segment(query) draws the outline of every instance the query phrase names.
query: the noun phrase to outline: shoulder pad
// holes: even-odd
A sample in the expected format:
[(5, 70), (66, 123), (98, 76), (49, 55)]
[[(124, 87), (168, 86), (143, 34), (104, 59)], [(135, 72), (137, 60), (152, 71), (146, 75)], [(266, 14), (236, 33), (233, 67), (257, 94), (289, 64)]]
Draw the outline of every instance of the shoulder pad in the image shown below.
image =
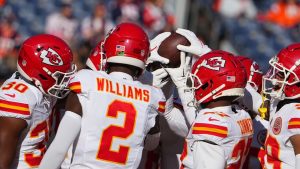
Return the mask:
[(195, 122), (192, 127), (192, 133), (193, 137), (197, 140), (205, 140), (213, 142), (217, 144), (221, 144), (221, 140), (227, 137), (229, 132), (229, 128), (226, 120), (229, 116), (227, 114), (218, 112), (203, 112), (196, 118)]
[(31, 116), (31, 110), (39, 101), (40, 96), (42, 95), (40, 91), (36, 88), (29, 84), (21, 80), (13, 79), (11, 79), (7, 81), (1, 86), (0, 97), (0, 116), (14, 117), (18, 118), (27, 119)]

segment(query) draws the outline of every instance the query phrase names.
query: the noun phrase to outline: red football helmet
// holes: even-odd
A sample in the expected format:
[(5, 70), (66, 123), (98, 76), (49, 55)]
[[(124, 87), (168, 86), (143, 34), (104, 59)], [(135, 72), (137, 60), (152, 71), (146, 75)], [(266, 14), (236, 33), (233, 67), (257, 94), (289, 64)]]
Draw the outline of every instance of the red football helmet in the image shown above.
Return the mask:
[(131, 65), (143, 69), (145, 68), (145, 62), (149, 55), (149, 40), (147, 35), (141, 27), (135, 24), (131, 23), (121, 23), (112, 29), (105, 38), (104, 43), (105, 54), (107, 59), (107, 63), (117, 63)]
[(280, 99), (294, 99), (300, 97), (300, 83), (299, 85), (300, 79), (300, 43), (296, 43), (288, 46), (280, 51), (275, 57), (271, 58), (269, 62), (270, 66), (269, 70), (263, 77), (263, 91), (265, 94), (269, 94), (274, 97)]
[(263, 75), (261, 70), (260, 69), (258, 64), (253, 60), (247, 57), (243, 56), (237, 56), (236, 59), (238, 59), (242, 64), (245, 68), (247, 75), (247, 81), (255, 90), (259, 92), (261, 91), (262, 83), (262, 77)]
[(105, 54), (103, 52), (103, 44), (104, 40), (100, 41), (92, 51), (89, 56), (86, 62), (86, 65), (91, 69), (95, 71), (97, 71), (104, 70), (106, 59)]
[(57, 37), (52, 35), (43, 34), (39, 35), (33, 36), (24, 41), (21, 47), (17, 63), (17, 68), (19, 72), (23, 77), (32, 82), (44, 93), (58, 98), (62, 98), (67, 95), (68, 91), (69, 91), (67, 87), (71, 76), (75, 73), (76, 69), (76, 65), (72, 64), (73, 56), (70, 48), (64, 41)]
[(201, 103), (206, 103), (221, 97), (226, 96), (243, 96), (245, 87), (247, 82), (245, 69), (240, 62), (236, 60), (233, 54), (220, 50), (217, 50), (208, 53), (200, 57), (194, 64), (187, 84), (191, 83), (190, 84), (195, 94), (195, 98), (198, 104)]

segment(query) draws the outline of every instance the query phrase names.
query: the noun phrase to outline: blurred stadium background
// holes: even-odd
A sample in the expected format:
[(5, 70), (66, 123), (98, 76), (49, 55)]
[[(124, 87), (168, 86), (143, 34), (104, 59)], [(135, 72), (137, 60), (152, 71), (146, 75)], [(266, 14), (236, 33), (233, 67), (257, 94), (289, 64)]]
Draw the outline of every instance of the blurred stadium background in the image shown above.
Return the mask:
[(150, 38), (163, 31), (170, 31), (180, 27), (189, 29), (195, 32), (201, 40), (214, 49), (221, 49), (230, 51), (236, 54), (250, 57), (257, 61), (265, 72), (267, 68), (269, 58), (273, 56), (282, 48), (293, 42), (300, 42), (300, 29), (299, 25), (300, 19), (300, 5), (299, 0), (0, 0), (0, 79), (1, 81), (9, 77), (16, 68), (16, 59), (18, 55), (18, 50), (23, 40), (32, 35), (43, 33), (48, 33), (56, 35), (64, 39), (72, 48), (76, 62), (81, 69), (90, 51), (96, 44), (114, 25), (125, 21), (136, 22), (145, 28)]

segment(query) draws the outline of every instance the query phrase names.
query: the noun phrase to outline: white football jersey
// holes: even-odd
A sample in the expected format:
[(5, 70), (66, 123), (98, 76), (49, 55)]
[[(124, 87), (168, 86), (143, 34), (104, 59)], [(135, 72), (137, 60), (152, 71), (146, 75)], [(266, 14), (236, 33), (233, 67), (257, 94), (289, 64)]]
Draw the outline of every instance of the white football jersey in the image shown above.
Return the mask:
[[(160, 119), (160, 146), (154, 151), (148, 151), (144, 150), (141, 161), (141, 163), (138, 169), (156, 169), (159, 164), (159, 169), (174, 169), (179, 168), (181, 163), (180, 160), (180, 156), (183, 150), (184, 138), (184, 137), (177, 135), (174, 131), (170, 129), (171, 127), (163, 116), (161, 116)], [(178, 96), (177, 92), (175, 89), (174, 96), (175, 94), (173, 101), (174, 107), (178, 107), (176, 108), (183, 110), (182, 106), (181, 101)]]
[(5, 117), (11, 117), (16, 118), (23, 119), (27, 122), (28, 126), (24, 131), (21, 136), (17, 154), (12, 167), (14, 169), (16, 168), (21, 169), (37, 168), (46, 150), (46, 147), (49, 135), (49, 117), (51, 113), (52, 109), (55, 104), (56, 100), (54, 97), (43, 95), (43, 93), (34, 86), (19, 78), (13, 76), (13, 77), (4, 82), (5, 83), (1, 86), (0, 95), (0, 116)]
[[(199, 141), (204, 141), (212, 142), (223, 147), (225, 152), (226, 162), (227, 169), (241, 169), (249, 151), (253, 133), (252, 121), (250, 117), (247, 112), (243, 110), (233, 111), (232, 106), (225, 106), (223, 107), (218, 107), (210, 109), (206, 108), (201, 110), (197, 116), (195, 121), (192, 126), (186, 139), (187, 144), (182, 155), (183, 164), (182, 168), (193, 168), (193, 160), (198, 158), (192, 156), (193, 146), (194, 142)], [(236, 109), (240, 109), (237, 106)]]
[(99, 72), (88, 70), (80, 70), (70, 82), (70, 89), (77, 93), (83, 109), (82, 121), (80, 134), (74, 148), (74, 153), (71, 168), (99, 168), (103, 169), (132, 168), (137, 168), (139, 164), (144, 144), (145, 137), (149, 131), (155, 124), (155, 118), (159, 112), (164, 113), (165, 99), (163, 94), (160, 89), (147, 85), (142, 84), (138, 81), (133, 81), (131, 76), (127, 74), (119, 72), (110, 73), (109, 75), (104, 72)]
[(285, 169), (293, 169), (295, 166), (295, 156), (293, 147), (289, 139), (291, 136), (300, 134), (300, 103), (290, 103), (286, 104), (277, 111), (272, 113), (270, 119), (270, 125), (268, 129), (268, 133), (265, 145), (267, 156), (265, 156), (265, 167), (268, 169), (278, 169), (276, 168)]

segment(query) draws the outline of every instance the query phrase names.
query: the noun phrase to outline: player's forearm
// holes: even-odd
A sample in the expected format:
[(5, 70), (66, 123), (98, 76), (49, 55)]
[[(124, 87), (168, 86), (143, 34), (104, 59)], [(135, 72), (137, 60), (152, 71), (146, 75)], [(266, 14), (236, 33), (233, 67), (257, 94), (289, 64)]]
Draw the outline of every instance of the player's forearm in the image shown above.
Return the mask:
[(178, 135), (184, 137), (186, 137), (188, 133), (190, 126), (186, 121), (186, 120), (183, 114), (182, 110), (179, 109), (175, 107), (173, 107), (170, 111), (165, 113), (164, 116), (167, 122), (170, 127), (171, 130)]
[[(171, 95), (170, 98), (167, 99), (166, 104), (166, 111), (163, 115), (167, 122), (170, 127), (171, 130), (178, 135), (184, 137), (186, 137), (188, 133), (190, 127), (195, 118), (195, 109), (190, 109), (186, 111), (188, 111), (192, 110), (192, 112), (184, 112), (184, 110), (174, 107), (173, 102), (173, 95)], [(184, 102), (181, 104), (186, 104), (186, 102)]]
[(189, 127), (193, 123), (196, 117), (196, 108), (193, 102), (194, 102), (194, 96), (192, 92), (192, 90), (183, 88), (179, 88), (178, 91), (179, 96), (181, 100), (183, 108), (184, 112), (183, 110), (184, 116), (186, 117)]
[(60, 124), (55, 138), (46, 153), (41, 163), (39, 168), (42, 169), (50, 169), (48, 168), (54, 169), (59, 168), (66, 155), (69, 148), (77, 136), (80, 131), (81, 123), (81, 116), (72, 112), (68, 111), (67, 111), (64, 116)]
[(8, 142), (0, 138), (0, 152), (6, 152), (4, 153), (0, 153), (0, 169), (7, 169), (11, 168), (11, 166), (15, 158), (17, 143), (18, 138), (17, 140), (16, 138), (16, 142)]
[(8, 117), (0, 117), (0, 165), (0, 169), (7, 169), (11, 168), (14, 161), (16, 157), (15, 157), (18, 150), (17, 149), (20, 137), (21, 138), (22, 133), (27, 126), (26, 120)]
[[(0, 169), (10, 169), (13, 161), (13, 158), (6, 160), (8, 159), (2, 156), (0, 156)], [(4, 152), (3, 154), (5, 154)]]

